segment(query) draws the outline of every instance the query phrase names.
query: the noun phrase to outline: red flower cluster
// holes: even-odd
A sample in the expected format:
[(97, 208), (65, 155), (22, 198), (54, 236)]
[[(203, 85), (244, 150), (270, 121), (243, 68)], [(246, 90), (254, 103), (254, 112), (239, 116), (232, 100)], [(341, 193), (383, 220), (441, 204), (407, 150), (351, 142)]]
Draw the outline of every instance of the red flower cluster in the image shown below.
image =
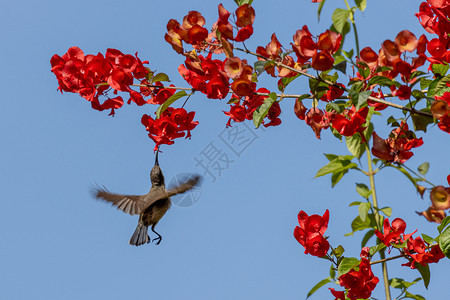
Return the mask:
[(198, 46), (202, 42), (208, 37), (208, 30), (203, 27), (205, 23), (205, 19), (199, 12), (195, 11), (190, 11), (183, 19), (182, 25), (180, 25), (178, 21), (174, 19), (169, 20), (167, 27), (167, 31), (168, 31), (165, 35), (165, 39), (172, 47), (177, 53), (181, 54), (184, 52), (183, 45), (183, 41), (194, 46)]
[[(364, 80), (366, 81), (377, 75), (385, 76), (392, 79), (400, 75), (401, 79), (406, 83), (410, 83), (411, 81), (410, 75), (426, 62), (427, 57), (425, 53), (427, 45), (427, 39), (424, 34), (418, 40), (413, 33), (407, 30), (402, 30), (396, 37), (394, 41), (389, 40), (385, 40), (382, 44), (378, 54), (377, 54), (368, 46), (360, 51), (360, 55), (357, 61), (359, 66), (360, 66), (364, 69), (369, 68), (371, 72), (369, 76), (363, 77), (358, 71), (357, 76), (358, 80)], [(396, 86), (391, 87), (392, 91), (397, 93), (399, 98), (403, 100), (410, 98), (411, 92), (409, 86), (403, 85), (398, 92)], [(407, 62), (402, 54), (405, 52), (412, 52), (416, 51), (417, 56), (412, 58), (411, 63)], [(392, 70), (388, 71), (379, 72), (378, 68), (385, 66), (392, 67)]]
[[(392, 221), (392, 225), (389, 224), (389, 220), (390, 219), (386, 218), (383, 223), (383, 233), (375, 229), (375, 233), (382, 243), (383, 243), (387, 246), (390, 246), (392, 244), (400, 244), (403, 242), (402, 237), (402, 233), (404, 236), (404, 232), (406, 228), (406, 224), (405, 221), (400, 218), (397, 218)], [(413, 234), (411, 234), (406, 236), (407, 238)]]
[(416, 268), (415, 263), (419, 263), (423, 266), (427, 266), (430, 263), (437, 263), (441, 259), (445, 257), (445, 255), (442, 251), (439, 245), (435, 245), (429, 248), (429, 244), (425, 243), (422, 238), (418, 237), (415, 239), (411, 237), (407, 242), (407, 247), (404, 248), (404, 254), (408, 255), (409, 262), (401, 265), (405, 266), (409, 266), (412, 270)]
[[(346, 136), (352, 136), (356, 133), (361, 133), (366, 129), (362, 126), (366, 121), (367, 115), (369, 110), (368, 107), (364, 107), (356, 111), (354, 106), (349, 110), (346, 109), (342, 114), (336, 114), (332, 121), (332, 125), (341, 135)], [(364, 139), (364, 135), (361, 134), (361, 138), (362, 136)]]
[[(114, 49), (107, 49), (104, 57), (100, 52), (96, 55), (85, 55), (81, 49), (77, 47), (72, 47), (61, 57), (55, 54), (51, 59), (52, 71), (58, 79), (59, 86), (58, 90), (76, 93), (91, 102), (92, 108), (98, 110), (111, 109), (110, 115), (114, 115), (114, 109), (120, 108), (124, 102), (120, 96), (111, 99), (104, 94), (110, 87), (117, 91), (129, 92), (130, 99), (128, 102), (132, 101), (139, 105), (147, 103), (140, 94), (130, 89), (130, 85), (133, 84), (133, 78), (140, 79), (147, 77), (148, 71), (143, 65), (143, 62), (135, 55), (124, 54), (118, 50)], [(100, 94), (109, 98), (101, 104), (99, 100)]]
[[(245, 97), (243, 100), (239, 100), (238, 96), (235, 94), (233, 94), (232, 99), (236, 99), (236, 102), (230, 107), (230, 111), (224, 111), (225, 115), (230, 117), (228, 121), (227, 126), (231, 126), (231, 120), (237, 122), (241, 122), (245, 120), (250, 120), (253, 118), (253, 114), (258, 107), (262, 105), (264, 101), (268, 96), (261, 96), (257, 94), (260, 93), (268, 94), (271, 92), (264, 88), (260, 88), (255, 93)], [(266, 117), (270, 120), (267, 124), (263, 121), (265, 127), (281, 125), (281, 119), (278, 118), (281, 113), (281, 109), (279, 104), (276, 100), (270, 108), (268, 113)]]
[[(371, 269), (369, 260), (365, 258), (361, 258), (358, 270), (352, 269), (347, 273), (340, 276), (339, 281), (340, 285), (347, 289), (347, 298), (352, 300), (361, 299), (368, 299), (379, 281), (379, 278), (374, 275)], [(330, 288), (331, 293), (338, 299), (345, 300), (345, 295), (344, 291), (335, 291), (334, 289)]]
[(386, 140), (382, 139), (374, 132), (372, 133), (373, 139), (373, 146), (371, 150), (373, 155), (388, 162), (403, 163), (413, 156), (413, 154), (410, 150), (413, 148), (421, 146), (423, 143), (422, 138), (417, 139), (413, 131), (408, 130), (408, 125), (404, 122), (402, 122), (399, 128), (394, 129)]
[[(439, 36), (439, 44), (443, 46), (443, 51), (448, 48), (450, 41), (449, 32), (450, 34), (450, 23), (449, 19), (450, 11), (450, 3), (445, 0), (427, 0), (427, 2), (421, 3), (419, 11), (416, 15), (424, 29), (428, 32)], [(448, 62), (449, 60), (445, 60)]]
[(345, 86), (343, 84), (339, 83), (335, 84), (342, 87), (343, 88), (340, 88), (334, 85), (330, 86), (326, 93), (319, 99), (325, 102), (329, 102), (334, 100), (342, 96), (345, 90)]
[(186, 57), (185, 65), (180, 65), (178, 69), (179, 72), (183, 77), (194, 89), (206, 94), (208, 98), (215, 99), (223, 99), (228, 95), (229, 87), (229, 80), (224, 70), (224, 63), (219, 60), (211, 60), (212, 52), (206, 58), (201, 55), (197, 56), (193, 55)]
[(310, 255), (321, 257), (326, 255), (328, 251), (330, 246), (328, 242), (323, 235), (327, 229), (329, 218), (329, 212), (327, 209), (323, 216), (316, 215), (316, 214), (309, 216), (303, 211), (300, 211), (298, 215), (298, 221), (300, 226), (296, 226), (294, 230), (294, 236), (299, 243), (305, 248), (305, 254), (312, 254)]
[[(220, 4), (218, 8), (219, 10), (219, 18), (217, 22), (213, 25), (213, 29), (217, 29), (217, 31), (221, 33), (221, 38), (228, 40), (233, 40), (237, 42), (241, 42), (247, 40), (253, 33), (253, 27), (252, 27), (255, 17), (255, 12), (253, 8), (248, 4), (242, 5), (236, 9), (235, 14), (237, 20), (235, 24), (239, 29), (236, 35), (234, 37), (233, 30), (233, 25), (229, 21), (230, 13)], [(213, 30), (214, 34), (213, 37), (217, 39), (219, 38), (215, 35), (215, 30)]]
[[(211, 33), (204, 27), (205, 23), (204, 17), (198, 11), (191, 11), (184, 17), (181, 26), (175, 18), (168, 21), (167, 28), (167, 32), (165, 35), (165, 39), (177, 53), (186, 55), (187, 54), (183, 46), (183, 42), (190, 44), (197, 50), (202, 50), (208, 48), (218, 53), (223, 52), (222, 43), (229, 45), (227, 40), (232, 40), (238, 42), (246, 41), (253, 33), (253, 24), (255, 17), (255, 11), (250, 5), (246, 4), (240, 6), (235, 10), (236, 22), (234, 25), (239, 29), (235, 36), (233, 32), (233, 25), (229, 21), (230, 14), (221, 3), (218, 7), (219, 18), (212, 28)], [(221, 36), (216, 36), (218, 31)]]
[(312, 58), (311, 66), (316, 70), (323, 71), (331, 69), (334, 63), (334, 58), (331, 56), (339, 49), (342, 38), (342, 36), (338, 33), (328, 30), (321, 34), (320, 35), (317, 41), (314, 41), (312, 35), (309, 31), (308, 27), (305, 24), (301, 30), (297, 30), (293, 37), (293, 41), (292, 48), (297, 57), (297, 62), (300, 64), (304, 64)]
[(174, 143), (173, 139), (185, 136), (190, 139), (191, 135), (190, 131), (194, 129), (198, 124), (198, 122), (193, 120), (196, 112), (189, 112), (188, 114), (184, 108), (178, 108), (168, 107), (161, 115), (161, 117), (155, 120), (152, 117), (144, 114), (140, 122), (145, 126), (149, 136), (155, 143), (155, 152), (160, 144), (166, 144), (170, 145)]
[(428, 263), (436, 263), (445, 256), (438, 245), (431, 247), (427, 244), (419, 236), (415, 239), (411, 237), (417, 230), (409, 234), (405, 234), (406, 224), (403, 219), (397, 218), (393, 220), (392, 225), (389, 225), (389, 220), (385, 219), (383, 223), (383, 233), (375, 229), (376, 236), (387, 246), (390, 246), (394, 244), (403, 244), (406, 240), (407, 245), (402, 251), (410, 262), (402, 265), (408, 266), (414, 269), (416, 261), (425, 267)]

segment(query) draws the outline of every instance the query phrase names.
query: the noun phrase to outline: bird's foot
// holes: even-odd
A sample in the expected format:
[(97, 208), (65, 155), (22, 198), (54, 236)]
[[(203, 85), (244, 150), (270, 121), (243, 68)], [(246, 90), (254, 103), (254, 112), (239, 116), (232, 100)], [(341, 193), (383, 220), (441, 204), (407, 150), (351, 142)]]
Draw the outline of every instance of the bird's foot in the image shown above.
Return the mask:
[(158, 237), (153, 239), (152, 242), (156, 241), (157, 240), (156, 246), (157, 245), (159, 245), (162, 239), (162, 237), (160, 236)]

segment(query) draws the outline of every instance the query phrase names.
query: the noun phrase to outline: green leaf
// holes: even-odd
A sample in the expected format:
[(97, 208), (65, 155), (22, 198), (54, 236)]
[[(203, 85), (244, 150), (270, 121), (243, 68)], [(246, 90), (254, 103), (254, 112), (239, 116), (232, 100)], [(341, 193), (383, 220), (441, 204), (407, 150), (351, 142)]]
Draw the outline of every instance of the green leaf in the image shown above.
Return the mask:
[(333, 24), (338, 33), (339, 33), (343, 34), (345, 25), (345, 24), (349, 22), (347, 20), (350, 14), (351, 13), (347, 10), (338, 8), (333, 12), (332, 17)]
[(261, 61), (256, 61), (254, 64), (254, 70), (259, 73), (260, 72), (264, 71), (266, 66), (272, 64), (274, 64), (274, 61), (272, 60), (267, 60), (269, 61), (263, 60)]
[(425, 300), (427, 299), (422, 296), (420, 295), (416, 295), (409, 293), (411, 292), (405, 291), (405, 298), (413, 299), (418, 300)]
[(164, 73), (160, 73), (156, 74), (153, 78), (151, 82), (153, 82), (151, 83), (165, 81), (169, 82), (170, 81), (168, 75), (167, 75)]
[(422, 79), (420, 83), (420, 87), (422, 91), (423, 90), (427, 89), (430, 84), (431, 84), (432, 80), (428, 79)]
[(381, 208), (380, 211), (382, 211), (386, 216), (390, 217), (392, 213), (392, 208), (390, 207), (383, 207), (385, 208)]
[(439, 82), (443, 77), (439, 77), (435, 79), (430, 83), (428, 88), (427, 97), (434, 98), (434, 96), (436, 92), (436, 86), (437, 86)]
[(239, 6), (246, 4), (247, 4), (251, 5), (253, 1), (254, 0), (234, 0), (235, 3)]
[(371, 206), (371, 204), (369, 203), (361, 203), (358, 208), (359, 214), (359, 216), (363, 222), (365, 222), (367, 218), (369, 210), (370, 210)]
[(332, 187), (334, 187), (343, 177), (348, 171), (349, 170), (339, 170), (341, 171), (334, 172), (331, 177)]
[(342, 112), (344, 108), (342, 107), (338, 104), (334, 102), (331, 102), (327, 103), (326, 107), (326, 111), (330, 112), (334, 110), (335, 111), (338, 113), (341, 113)]
[(413, 281), (412, 282), (408, 282), (400, 278), (393, 278), (389, 280), (389, 284), (394, 288), (401, 289), (406, 289), (417, 283), (419, 281), (423, 279), (421, 278), (417, 278)]
[(358, 71), (363, 78), (366, 79), (367, 79), (370, 74), (370, 68), (366, 67), (360, 67), (359, 66)]
[(342, 255), (345, 251), (345, 250), (342, 245), (339, 245), (338, 247), (334, 249), (334, 253), (337, 258), (341, 257)]
[(371, 192), (369, 188), (365, 184), (361, 183), (356, 183), (356, 190), (358, 194), (367, 199), (371, 194)]
[(359, 93), (358, 98), (357, 104), (354, 106), (356, 106), (356, 110), (359, 110), (363, 105), (364, 104), (368, 103), (367, 102), (368, 97), (371, 95), (372, 91), (364, 91)]
[(429, 169), (429, 162), (425, 162), (421, 164), (418, 168), (419, 173), (422, 175), (426, 175)]
[(432, 64), (432, 71), (435, 76), (445, 76), (449, 68), (448, 64)]
[(308, 293), (306, 299), (307, 299), (312, 295), (319, 289), (325, 285), (331, 282), (332, 282), (331, 278), (326, 278), (317, 283)]
[(445, 95), (445, 93), (450, 91), (450, 87), (447, 86), (443, 88), (438, 88), (437, 86), (435, 96), (443, 96), (444, 93)]
[(356, 4), (359, 10), (364, 11), (367, 5), (367, 1), (365, 0), (355, 0), (355, 4)]
[(359, 231), (370, 228), (372, 227), (370, 219), (368, 218), (364, 221), (359, 217), (361, 216), (357, 216), (352, 222), (351, 225), (352, 229), (352, 233), (349, 234), (352, 234), (357, 231)]
[(427, 97), (426, 96), (424, 92), (417, 90), (413, 90), (412, 92), (412, 96), (417, 100), (423, 99)]
[(422, 234), (422, 238), (426, 243), (431, 244), (436, 241), (431, 237), (425, 234)]
[(349, 207), (353, 206), (357, 206), (358, 204), (358, 206), (362, 203), (364, 202), (359, 201), (355, 201), (351, 203), (350, 202)]
[(179, 91), (173, 95), (168, 99), (161, 105), (158, 108), (156, 112), (157, 119), (158, 118), (160, 118), (161, 114), (172, 104), (177, 100), (188, 95), (187, 94), (185, 91)]
[(359, 265), (360, 261), (359, 259), (352, 257), (345, 257), (340, 263), (338, 267), (338, 277), (339, 277), (344, 274), (348, 273), (351, 269), (356, 267)]
[(384, 243), (380, 243), (380, 244), (370, 247), (369, 251), (370, 255), (371, 256), (372, 256), (381, 250), (387, 247), (386, 246)]
[(317, 173), (315, 177), (319, 177), (328, 174), (336, 172), (354, 168), (357, 168), (357, 164), (345, 159), (342, 160), (338, 158), (332, 161), (331, 161), (326, 165), (320, 169)]
[(343, 50), (342, 51), (342, 52), (347, 58), (352, 59), (352, 58), (354, 54), (354, 50), (352, 49), (348, 52), (347, 52)]
[(363, 142), (362, 144), (362, 139), (359, 133), (357, 133), (350, 137), (347, 136), (345, 137), (347, 149), (349, 150), (349, 152), (359, 159), (363, 155), (365, 151), (365, 146)]
[(333, 265), (333, 263), (330, 267), (330, 273), (329, 271), (330, 277), (330, 278), (334, 279), (336, 275), (336, 271)]
[(368, 84), (369, 86), (372, 85), (377, 84), (381, 86), (385, 86), (389, 87), (393, 85), (394, 83), (394, 81), (393, 80), (388, 78), (384, 76), (383, 76), (378, 75), (374, 76), (370, 79)]
[(446, 257), (450, 259), (450, 226), (449, 226), (440, 234), (439, 239), (439, 245), (442, 251), (446, 256)]
[(283, 77), (281, 80), (281, 84), (278, 85), (278, 87), (279, 91), (283, 91), (288, 85), (290, 83), (300, 76), (300, 74), (298, 74), (292, 77)]
[(342, 61), (334, 65), (333, 68), (343, 73), (343, 74), (347, 74), (346, 73), (347, 62), (345, 60), (343, 61)]
[(320, 15), (323, 7), (326, 1), (327, 0), (324, 0), (320, 2), (318, 7), (317, 14), (318, 19), (320, 22)]
[(338, 158), (338, 156), (334, 154), (324, 154), (329, 161), (330, 161), (334, 160)]
[(276, 93), (273, 92), (269, 94), (269, 96), (264, 100), (263, 104), (256, 109), (253, 114), (253, 121), (256, 128), (258, 128), (261, 124), (265, 116), (268, 114), (269, 110), (274, 102), (276, 101), (277, 97)]
[(443, 229), (448, 225), (450, 224), (450, 216), (448, 216), (444, 218), (441, 223), (437, 228), (440, 234), (441, 232), (442, 234)]
[[(434, 123), (434, 121), (432, 117), (429, 117), (412, 113), (411, 115), (413, 122), (415, 132), (420, 130), (426, 132), (427, 128), (428, 125)], [(424, 111), (423, 109), (420, 111)]]
[(364, 236), (361, 242), (361, 246), (362, 248), (366, 246), (367, 242), (374, 236), (375, 231), (372, 229), (368, 231)]
[(431, 275), (430, 272), (429, 265), (425, 266), (423, 266), (419, 263), (415, 262), (414, 265), (421, 275), (424, 282), (424, 286), (428, 289), (428, 287), (430, 280)]

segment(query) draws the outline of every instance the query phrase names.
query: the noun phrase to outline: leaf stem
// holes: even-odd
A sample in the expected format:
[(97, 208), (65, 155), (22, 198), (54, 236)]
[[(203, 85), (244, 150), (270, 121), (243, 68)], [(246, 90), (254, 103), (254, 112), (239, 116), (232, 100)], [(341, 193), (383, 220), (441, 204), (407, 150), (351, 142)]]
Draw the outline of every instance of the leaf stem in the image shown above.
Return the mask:
[[(374, 174), (373, 169), (371, 156), (369, 146), (366, 141), (365, 146), (367, 156), (368, 166), (369, 171), (368, 172), (370, 183), (372, 195), (373, 206), (375, 209), (375, 219), (378, 230), (381, 230), (382, 226), (381, 221), (381, 217), (379, 213), (378, 203), (377, 198), (375, 186)], [(382, 269), (384, 285), (386, 300), (391, 300), (391, 297), (389, 285), (389, 280), (387, 266), (385, 259), (385, 248), (380, 252), (380, 256), (382, 261)]]

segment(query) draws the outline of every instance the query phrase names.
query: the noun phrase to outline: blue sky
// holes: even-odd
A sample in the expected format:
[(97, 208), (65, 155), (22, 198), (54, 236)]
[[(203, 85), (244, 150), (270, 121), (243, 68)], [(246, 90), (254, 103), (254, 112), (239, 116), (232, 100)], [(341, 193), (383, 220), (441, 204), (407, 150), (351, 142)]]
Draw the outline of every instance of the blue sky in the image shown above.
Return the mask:
[[(0, 21), (2, 107), (0, 111), (0, 128), (2, 136), (0, 181), (3, 193), (0, 214), (1, 299), (303, 299), (314, 284), (328, 275), (329, 263), (303, 254), (303, 249), (292, 236), (299, 210), (322, 215), (326, 208), (330, 209), (329, 240), (332, 245), (342, 244), (349, 254), (357, 257), (362, 236), (344, 237), (350, 230), (350, 220), (356, 216), (357, 210), (347, 205), (359, 199), (355, 191), (355, 182), (367, 183), (367, 179), (351, 172), (332, 190), (329, 177), (313, 178), (319, 168), (327, 162), (322, 153), (347, 154), (345, 146), (325, 132), (319, 142), (312, 131), (292, 113), (293, 102), (281, 103), (283, 126), (253, 131), (251, 122), (240, 128), (253, 138), (246, 148), (232, 149), (226, 137), (231, 131), (224, 131), (227, 118), (221, 111), (229, 109), (226, 103), (197, 94), (188, 102), (188, 108), (197, 111), (196, 118), (200, 123), (190, 140), (177, 140), (173, 146), (164, 147), (159, 161), (167, 181), (182, 172), (203, 173), (196, 161), (208, 147), (214, 146), (233, 162), (214, 179), (206, 175), (198, 202), (188, 207), (173, 206), (156, 228), (164, 239), (158, 247), (152, 244), (136, 248), (127, 244), (138, 220), (92, 198), (89, 193), (89, 186), (100, 184), (117, 193), (145, 194), (150, 186), (149, 173), (154, 161), (153, 145), (139, 121), (143, 113), (153, 113), (153, 107), (123, 106), (113, 118), (91, 109), (89, 103), (77, 95), (57, 93), (57, 82), (50, 70), (50, 57), (56, 53), (62, 56), (70, 46), (78, 46), (86, 53), (105, 52), (107, 48), (116, 48), (125, 53), (139, 52), (139, 57), (150, 62), (150, 68), (169, 74), (175, 85), (187, 86), (176, 71), (182, 60), (163, 39), (167, 22), (171, 17), (180, 20), (191, 10), (198, 10), (205, 16), (208, 28), (217, 18), (217, 2), (211, 1), (72, 1), (4, 1)], [(255, 0), (253, 5), (256, 11), (255, 33), (247, 45), (251, 49), (267, 44), (275, 31), (281, 43), (287, 47), (295, 31), (306, 23), (314, 35), (327, 29), (334, 6), (344, 7), (343, 1), (328, 1), (320, 23), (316, 20), (316, 5), (305, 0), (269, 2)], [(357, 15), (361, 48), (368, 45), (377, 50), (384, 39), (393, 39), (402, 29), (409, 29), (419, 37), (424, 32), (414, 15), (421, 1), (404, 0), (392, 1), (369, 1), (367, 12)], [(405, 218), (408, 233), (418, 228), (433, 237), (437, 234), (436, 228), (414, 213), (426, 209), (430, 201), (420, 199), (405, 178), (389, 169), (376, 180), (381, 206), (392, 206), (394, 217)], [(415, 168), (426, 160), (431, 163), (429, 180), (441, 185), (449, 173), (448, 162), (444, 157), (450, 145), (447, 134), (434, 127), (424, 137), (425, 145), (417, 149), (408, 166)], [(428, 291), (420, 284), (410, 290), (429, 299), (448, 299), (448, 260), (431, 266), (432, 278)], [(411, 280), (419, 276), (417, 271), (397, 266), (401, 262), (390, 264), (390, 275)], [(310, 299), (333, 299), (326, 288)], [(308, 91), (301, 81), (288, 92), (296, 93)], [(231, 12), (237, 7), (232, 0), (222, 3)], [(384, 298), (380, 284), (373, 295), (380, 299)], [(345, 47), (351, 49), (353, 40), (349, 38)], [(380, 267), (374, 267), (377, 276), (381, 277)], [(267, 80), (267, 87), (274, 88), (273, 82)], [(385, 136), (389, 129), (378, 130)]]

